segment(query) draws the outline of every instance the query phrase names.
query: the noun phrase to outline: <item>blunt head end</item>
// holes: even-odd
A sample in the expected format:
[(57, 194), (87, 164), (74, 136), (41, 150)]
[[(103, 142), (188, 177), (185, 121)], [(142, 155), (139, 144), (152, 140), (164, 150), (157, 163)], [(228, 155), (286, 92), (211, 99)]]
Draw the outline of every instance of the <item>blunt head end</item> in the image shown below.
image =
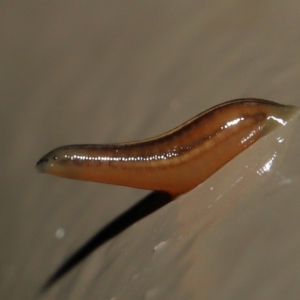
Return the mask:
[(37, 163), (36, 164), (36, 168), (38, 171), (39, 172), (45, 173), (49, 173), (50, 169), (51, 169), (55, 166), (58, 159), (57, 155), (56, 155), (55, 151), (51, 151), (39, 159)]
[(45, 156), (44, 156), (36, 163), (36, 167), (37, 171), (42, 173), (46, 171), (44, 169), (45, 165), (49, 162), (49, 159)]

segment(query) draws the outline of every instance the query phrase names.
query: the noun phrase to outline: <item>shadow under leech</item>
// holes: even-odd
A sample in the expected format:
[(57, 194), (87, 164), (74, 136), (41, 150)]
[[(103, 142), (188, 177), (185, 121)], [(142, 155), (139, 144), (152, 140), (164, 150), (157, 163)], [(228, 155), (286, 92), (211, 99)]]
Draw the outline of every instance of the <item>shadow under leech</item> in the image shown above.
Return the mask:
[(112, 221), (104, 227), (63, 263), (46, 282), (42, 287), (40, 291), (42, 293), (46, 292), (50, 288), (58, 281), (86, 258), (99, 247), (122, 232), (135, 223), (140, 220), (156, 211), (170, 202), (175, 198), (165, 192), (155, 191), (148, 195)]

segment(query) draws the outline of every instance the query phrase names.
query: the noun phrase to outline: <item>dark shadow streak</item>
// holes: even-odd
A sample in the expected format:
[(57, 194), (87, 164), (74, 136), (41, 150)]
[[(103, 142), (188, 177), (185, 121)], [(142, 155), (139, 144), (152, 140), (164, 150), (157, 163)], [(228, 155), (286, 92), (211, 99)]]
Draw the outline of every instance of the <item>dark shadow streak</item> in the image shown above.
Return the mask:
[(112, 221), (102, 229), (60, 266), (56, 272), (51, 276), (42, 288), (40, 292), (45, 292), (60, 279), (69, 272), (99, 247), (111, 239), (119, 234), (138, 221), (154, 212), (174, 199), (168, 194), (164, 192), (153, 192), (144, 198)]

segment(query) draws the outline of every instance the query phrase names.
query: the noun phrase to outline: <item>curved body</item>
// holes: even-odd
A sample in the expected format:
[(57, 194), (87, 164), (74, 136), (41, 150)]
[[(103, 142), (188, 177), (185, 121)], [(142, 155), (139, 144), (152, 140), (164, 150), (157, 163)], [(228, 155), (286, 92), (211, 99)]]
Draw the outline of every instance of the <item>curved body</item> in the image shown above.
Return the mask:
[(254, 99), (238, 99), (218, 105), (200, 114), (178, 127), (157, 137), (135, 142), (103, 145), (73, 145), (60, 147), (50, 152), (41, 158), (37, 164), (37, 168), (43, 172), (62, 177), (135, 187), (144, 189), (165, 191), (174, 196), (188, 191), (205, 180), (225, 164), (261, 137), (280, 124), (284, 124), (298, 110), (293, 106), (287, 106), (266, 100)]

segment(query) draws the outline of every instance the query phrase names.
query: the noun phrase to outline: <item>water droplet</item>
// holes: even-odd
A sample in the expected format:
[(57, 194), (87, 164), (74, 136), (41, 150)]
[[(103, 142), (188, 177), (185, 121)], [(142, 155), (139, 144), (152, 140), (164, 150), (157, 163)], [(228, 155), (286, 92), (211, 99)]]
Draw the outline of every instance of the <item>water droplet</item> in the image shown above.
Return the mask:
[(159, 251), (163, 249), (167, 244), (167, 243), (168, 242), (165, 241), (161, 242), (157, 245), (154, 247), (154, 251)]
[(284, 141), (284, 138), (280, 137), (278, 137), (277, 140), (280, 144), (281, 143)]
[(56, 238), (61, 239), (65, 236), (65, 230), (62, 228), (58, 228), (55, 233)]

